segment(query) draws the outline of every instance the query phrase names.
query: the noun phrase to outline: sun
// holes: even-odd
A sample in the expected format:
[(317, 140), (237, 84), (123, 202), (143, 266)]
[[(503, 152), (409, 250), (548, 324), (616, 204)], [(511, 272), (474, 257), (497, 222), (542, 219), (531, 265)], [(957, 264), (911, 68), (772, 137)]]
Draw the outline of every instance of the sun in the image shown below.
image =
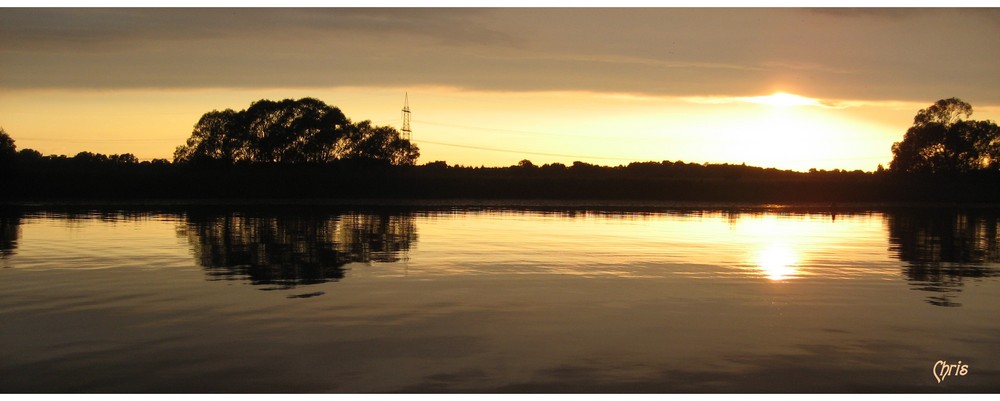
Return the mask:
[(743, 162), (749, 165), (806, 171), (813, 169), (846, 168), (845, 163), (856, 165), (862, 160), (872, 160), (871, 166), (875, 165), (876, 158), (868, 157), (879, 150), (859, 149), (852, 140), (859, 137), (860, 133), (869, 129), (851, 118), (838, 104), (836, 100), (812, 98), (784, 92), (777, 92), (765, 96), (741, 97), (739, 105), (734, 106), (743, 112), (739, 119), (724, 123), (732, 133), (728, 141), (722, 142), (713, 151), (726, 154), (719, 159)]
[(785, 108), (799, 106), (821, 106), (820, 100), (782, 92), (777, 92), (772, 95), (751, 97), (744, 98), (747, 102)]

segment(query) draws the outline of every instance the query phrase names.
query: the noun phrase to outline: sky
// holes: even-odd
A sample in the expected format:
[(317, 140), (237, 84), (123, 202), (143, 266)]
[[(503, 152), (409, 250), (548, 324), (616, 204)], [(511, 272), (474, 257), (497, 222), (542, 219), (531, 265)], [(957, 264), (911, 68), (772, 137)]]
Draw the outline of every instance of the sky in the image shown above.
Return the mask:
[(80, 151), (135, 154), (141, 159), (170, 158), (175, 147), (184, 143), (201, 115), (211, 110), (244, 109), (256, 100), (315, 97), (341, 109), (350, 119), (400, 127), (404, 94), (409, 96), (414, 141), (421, 150), (420, 163), (442, 160), (450, 164), (506, 166), (527, 158), (537, 164), (580, 161), (603, 165), (662, 160), (756, 165), (801, 170), (812, 168), (872, 170), (891, 161), (891, 143), (901, 140), (916, 113), (939, 99), (957, 97), (973, 105), (973, 119), (1000, 119), (1000, 9), (690, 8), (513, 8), (141, 9), (7, 8), (0, 10), (0, 125), (23, 147), (49, 154), (74, 154)]

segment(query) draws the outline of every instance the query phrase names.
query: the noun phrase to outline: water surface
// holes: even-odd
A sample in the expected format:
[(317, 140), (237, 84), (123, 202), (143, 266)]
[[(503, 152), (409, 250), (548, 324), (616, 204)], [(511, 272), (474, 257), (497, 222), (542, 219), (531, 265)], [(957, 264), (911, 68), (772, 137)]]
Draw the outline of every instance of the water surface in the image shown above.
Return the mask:
[[(898, 209), (838, 213), (771, 208), (613, 210), (502, 208), (410, 208), (276, 207), (137, 210), (7, 210), (0, 221), (0, 390), (7, 392), (873, 392), (1000, 391), (1000, 240), (1000, 213), (982, 209)], [(968, 375), (936, 378), (932, 370), (938, 360), (968, 365)]]

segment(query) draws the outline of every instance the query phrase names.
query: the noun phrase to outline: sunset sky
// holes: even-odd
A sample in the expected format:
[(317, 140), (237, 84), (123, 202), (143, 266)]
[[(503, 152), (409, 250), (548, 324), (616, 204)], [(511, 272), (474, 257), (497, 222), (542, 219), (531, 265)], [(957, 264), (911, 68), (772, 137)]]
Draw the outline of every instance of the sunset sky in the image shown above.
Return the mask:
[(974, 105), (973, 119), (1000, 119), (1000, 9), (161, 9), (6, 9), (0, 10), (0, 125), (23, 147), (68, 156), (81, 151), (136, 154), (140, 159), (170, 158), (175, 147), (184, 143), (201, 114), (214, 109), (245, 109), (253, 100), (315, 97), (340, 108), (349, 118), (399, 127), (404, 94), (409, 94), (414, 141), (421, 150), (420, 164), (441, 159), (451, 164), (506, 166), (528, 158), (536, 164), (581, 161), (609, 166), (651, 160), (748, 164), (802, 170), (814, 167), (872, 170), (891, 159), (890, 144), (901, 139), (917, 111), (942, 98), (958, 97)]

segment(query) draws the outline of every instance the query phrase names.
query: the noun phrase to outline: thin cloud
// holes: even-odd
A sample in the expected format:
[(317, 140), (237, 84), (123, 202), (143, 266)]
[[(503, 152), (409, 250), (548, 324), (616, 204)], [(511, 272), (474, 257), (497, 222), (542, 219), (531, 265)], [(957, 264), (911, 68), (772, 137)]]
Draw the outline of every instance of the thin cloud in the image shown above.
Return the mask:
[(874, 101), (868, 100), (828, 99), (813, 98), (780, 92), (769, 95), (751, 96), (710, 96), (680, 97), (679, 100), (697, 104), (728, 104), (743, 103), (792, 107), (814, 107), (828, 109), (840, 109), (870, 107), (886, 108), (898, 110), (913, 110), (924, 106), (926, 102), (916, 101), (881, 100)]
[(107, 48), (118, 49), (147, 46), (152, 42), (251, 38), (255, 40), (270, 39), (307, 41), (326, 38), (331, 34), (347, 35), (344, 39), (356, 36), (379, 37), (398, 35), (431, 39), (442, 44), (515, 45), (521, 41), (515, 36), (476, 24), (477, 20), (488, 20), (488, 12), (473, 9), (417, 10), (383, 9), (7, 9), (0, 17), (0, 50), (30, 51), (35, 50), (88, 51)]
[(699, 97), (686, 97), (681, 99), (688, 102), (699, 104), (723, 104), (744, 103), (775, 106), (790, 107), (814, 107), (832, 109), (840, 109), (850, 107), (860, 106), (862, 104), (857, 102), (812, 98), (780, 92), (768, 95), (754, 96), (721, 96)]
[[(780, 86), (833, 99), (895, 99), (928, 101), (952, 95), (980, 103), (1000, 103), (1000, 55), (989, 50), (1000, 36), (1000, 9), (900, 11), (899, 16), (869, 18), (867, 10), (828, 13), (797, 9), (8, 9), (0, 15), (0, 89), (235, 88), (434, 85), (486, 91), (575, 91), (628, 94), (657, 97), (751, 96)], [(824, 102), (823, 107), (850, 107)]]

